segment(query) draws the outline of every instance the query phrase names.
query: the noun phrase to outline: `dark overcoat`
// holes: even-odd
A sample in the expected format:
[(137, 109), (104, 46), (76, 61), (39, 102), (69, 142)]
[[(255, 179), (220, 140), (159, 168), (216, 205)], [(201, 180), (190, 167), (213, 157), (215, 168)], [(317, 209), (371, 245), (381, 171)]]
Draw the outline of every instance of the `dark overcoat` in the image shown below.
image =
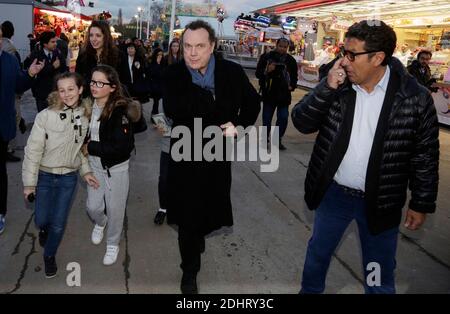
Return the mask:
[[(173, 129), (179, 126), (186, 126), (194, 135), (194, 118), (202, 118), (202, 131), (208, 126), (219, 126), (228, 122), (246, 127), (255, 123), (260, 110), (260, 98), (240, 65), (217, 57), (215, 68), (215, 89), (214, 94), (192, 83), (192, 79), (184, 61), (170, 66), (166, 69), (163, 81), (163, 100), (164, 110), (167, 117), (173, 120)], [(201, 234), (205, 235), (224, 226), (231, 226), (233, 222), (230, 194), (231, 182), (231, 162), (225, 161), (207, 161), (202, 157), (202, 161), (175, 161), (171, 157), (168, 173), (168, 180), (170, 200), (168, 206), (168, 223), (188, 228)], [(171, 138), (171, 148), (178, 139)], [(202, 140), (203, 147), (208, 140)], [(193, 137), (190, 145), (193, 149)]]

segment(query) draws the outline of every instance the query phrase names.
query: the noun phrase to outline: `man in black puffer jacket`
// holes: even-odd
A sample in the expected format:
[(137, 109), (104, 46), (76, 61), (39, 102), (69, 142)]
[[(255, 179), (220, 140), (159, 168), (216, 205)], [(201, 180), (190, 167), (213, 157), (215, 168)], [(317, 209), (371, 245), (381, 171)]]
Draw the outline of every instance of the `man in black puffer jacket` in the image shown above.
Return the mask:
[(308, 246), (303, 275), (301, 293), (321, 293), (325, 288), (325, 280), (331, 257), (348, 225), (353, 219), (357, 221), (362, 250), (363, 264), (366, 279), (375, 264), (381, 272), (380, 282), (364, 282), (366, 293), (395, 293), (394, 269), (397, 240), (403, 207), (406, 201), (408, 184), (411, 191), (411, 198), (406, 216), (405, 227), (412, 230), (418, 229), (423, 223), (427, 214), (435, 211), (438, 185), (439, 133), (437, 117), (432, 98), (427, 90), (408, 74), (400, 61), (392, 57), (397, 38), (392, 28), (380, 21), (363, 21), (350, 27), (346, 35), (345, 48), (342, 54), (319, 85), (296, 105), (292, 112), (293, 123), (300, 132), (308, 134), (319, 131), (309, 165), (305, 185), (305, 199), (309, 209), (316, 210), (313, 234)]

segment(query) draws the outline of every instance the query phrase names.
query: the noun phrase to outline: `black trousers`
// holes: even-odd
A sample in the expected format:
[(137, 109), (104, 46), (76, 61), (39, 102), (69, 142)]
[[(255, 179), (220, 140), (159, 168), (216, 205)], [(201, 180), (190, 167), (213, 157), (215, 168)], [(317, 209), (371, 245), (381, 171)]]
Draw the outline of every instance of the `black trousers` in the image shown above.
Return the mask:
[(153, 105), (151, 114), (154, 115), (154, 114), (158, 114), (159, 112), (159, 104), (161, 97), (157, 96), (154, 96), (152, 97), (153, 101)]
[(5, 215), (6, 213), (7, 202), (8, 182), (7, 172), (6, 165), (7, 156), (8, 142), (1, 139), (0, 140), (0, 215)]
[(169, 192), (168, 191), (168, 171), (170, 158), (170, 154), (162, 151), (160, 157), (160, 172), (159, 176), (158, 189), (160, 208), (165, 209), (169, 208), (168, 207)]
[(180, 253), (182, 262), (180, 266), (183, 271), (184, 272), (197, 274), (200, 270), (201, 266), (201, 255), (205, 248), (205, 240), (204, 236), (194, 231), (180, 226), (178, 232), (178, 240)]

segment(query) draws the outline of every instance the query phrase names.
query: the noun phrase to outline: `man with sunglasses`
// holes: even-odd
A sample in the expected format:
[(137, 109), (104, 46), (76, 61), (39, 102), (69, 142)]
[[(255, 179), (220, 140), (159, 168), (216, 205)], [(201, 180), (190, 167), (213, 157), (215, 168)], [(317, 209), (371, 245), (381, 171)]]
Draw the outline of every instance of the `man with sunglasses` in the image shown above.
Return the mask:
[[(437, 118), (432, 98), (426, 89), (407, 73), (400, 61), (392, 56), (396, 45), (396, 36), (392, 28), (381, 21), (362, 21), (351, 26), (346, 34), (345, 44), (342, 54), (316, 88), (302, 99), (292, 111), (293, 123), (299, 131), (306, 134), (318, 132), (305, 183), (305, 200), (310, 210), (316, 210), (313, 233), (308, 245), (303, 273), (301, 293), (322, 293), (325, 288), (326, 274), (333, 254), (350, 222), (356, 219), (361, 243), (365, 293), (395, 293), (394, 269), (399, 227), (409, 184), (411, 195), (404, 226), (411, 230), (416, 230), (425, 222), (426, 213), (434, 213), (438, 186), (439, 132)], [(380, 270), (380, 281), (369, 281), (374, 265)]]

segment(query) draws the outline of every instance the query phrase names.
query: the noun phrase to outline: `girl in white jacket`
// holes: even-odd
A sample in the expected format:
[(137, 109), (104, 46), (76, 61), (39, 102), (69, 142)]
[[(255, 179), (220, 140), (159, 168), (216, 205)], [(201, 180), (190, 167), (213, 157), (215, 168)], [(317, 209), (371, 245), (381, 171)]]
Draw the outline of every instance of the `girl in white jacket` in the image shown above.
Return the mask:
[(62, 240), (70, 208), (77, 182), (77, 170), (90, 187), (98, 188), (99, 183), (92, 173), (87, 160), (80, 150), (87, 133), (89, 122), (85, 114), (85, 104), (79, 99), (83, 91), (83, 79), (79, 74), (66, 72), (56, 78), (56, 91), (49, 95), (49, 107), (37, 114), (26, 148), (22, 169), (22, 175), (25, 198), (29, 200), (35, 195), (36, 200), (35, 213), (35, 222), (39, 229), (39, 244), (44, 247), (44, 261), (46, 278), (53, 278), (57, 272), (55, 257), (59, 245)]

